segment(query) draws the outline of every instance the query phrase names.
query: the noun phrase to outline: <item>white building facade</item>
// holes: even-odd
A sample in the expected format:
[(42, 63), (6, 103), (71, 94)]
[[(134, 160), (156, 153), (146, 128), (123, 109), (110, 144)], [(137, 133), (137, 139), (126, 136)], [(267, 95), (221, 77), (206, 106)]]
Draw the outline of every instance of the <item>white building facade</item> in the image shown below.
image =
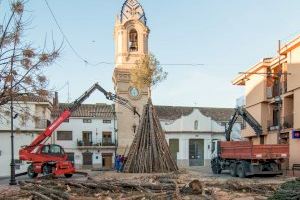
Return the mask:
[[(166, 138), (169, 144), (172, 155), (177, 161), (179, 167), (208, 166), (210, 166), (212, 141), (217, 140), (225, 140), (225, 128), (230, 118), (234, 111), (234, 109), (228, 108), (202, 108), (180, 107), (160, 106), (156, 106), (161, 123), (162, 126), (166, 133)], [(237, 122), (234, 126), (234, 134), (240, 134), (241, 126), (241, 122)]]
[[(74, 162), (76, 169), (112, 170), (114, 166), (114, 161), (117, 144), (116, 137), (116, 123), (113, 105), (101, 104), (83, 104), (76, 111), (72, 113), (71, 117), (59, 126), (53, 135), (53, 141), (57, 144), (62, 146), (68, 155), (70, 161)], [(67, 107), (67, 104), (61, 104), (59, 105), (61, 111)], [(57, 113), (52, 114), (54, 120), (57, 116)]]
[[(23, 161), (19, 160), (19, 151), (21, 147), (25, 145), (29, 145), (38, 134), (44, 131), (50, 121), (51, 115), (51, 109), (52, 105), (49, 101), (39, 97), (33, 96), (26, 96), (17, 99), (13, 104), (14, 108), (14, 116), (17, 116), (14, 120), (14, 149), (16, 168), (16, 173), (19, 173), (27, 171), (27, 163)], [(1, 107), (0, 112), (0, 177), (5, 177), (10, 175), (11, 151), (11, 132), (10, 109), (10, 101), (9, 103)]]
[[(47, 143), (54, 143), (62, 146), (77, 169), (113, 170), (114, 166), (114, 160), (118, 146), (117, 121), (114, 109), (114, 105), (100, 104), (84, 104), (72, 113), (71, 117), (59, 126)], [(211, 155), (211, 145), (213, 140), (225, 140), (224, 134), (226, 125), (234, 111), (232, 108), (203, 108), (183, 107), (161, 106), (155, 106), (159, 118), (162, 126), (166, 133), (166, 138), (169, 144), (172, 154), (177, 161), (178, 165), (185, 168), (196, 166), (209, 166)], [(19, 160), (18, 152), (22, 145), (29, 145), (38, 134), (44, 131), (48, 124), (59, 116), (61, 112), (69, 106), (69, 104), (61, 104), (57, 107), (48, 101), (32, 97), (27, 99), (26, 103), (19, 102), (15, 104), (22, 105), (22, 110), (16, 110), (16, 113), (21, 114), (14, 120), (15, 140), (14, 148), (16, 163), (16, 173), (26, 172), (27, 168), (27, 164)], [(1, 117), (0, 138), (0, 177), (10, 175), (10, 160), (11, 156), (10, 135), (9, 106), (7, 104), (5, 109), (1, 109), (1, 115), (6, 117)], [(234, 128), (234, 134), (240, 134), (241, 123), (239, 120)], [(24, 107), (30, 117), (26, 118), (26, 123), (24, 123)]]

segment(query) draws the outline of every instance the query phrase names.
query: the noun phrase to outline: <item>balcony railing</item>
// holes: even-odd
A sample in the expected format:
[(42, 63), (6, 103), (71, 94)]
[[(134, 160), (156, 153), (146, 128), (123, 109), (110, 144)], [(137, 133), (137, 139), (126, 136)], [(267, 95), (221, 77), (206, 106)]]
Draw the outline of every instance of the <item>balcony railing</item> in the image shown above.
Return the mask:
[(273, 98), (281, 95), (286, 93), (287, 91), (287, 80), (282, 81), (280, 84), (274, 84), (273, 86), (267, 87), (266, 91), (267, 93), (267, 98)]
[(89, 142), (81, 140), (77, 140), (77, 146), (91, 146), (94, 144), (91, 142)]
[(272, 131), (277, 130), (279, 129), (279, 125), (278, 122), (271, 120), (270, 120), (267, 122), (268, 126), (268, 131)]
[(116, 146), (116, 144), (114, 142), (110, 141), (111, 142), (107, 141), (103, 142), (101, 141), (99, 142), (95, 141), (89, 142), (85, 142), (81, 140), (77, 140), (77, 146), (80, 147), (103, 147), (112, 146)]
[[(287, 115), (281, 118), (281, 129), (289, 129), (294, 127), (294, 116), (292, 113), (291, 115)], [(279, 123), (275, 121), (275, 122), (271, 120), (269, 120), (268, 123), (268, 130), (271, 131), (278, 130), (279, 128)]]
[(115, 143), (111, 141), (109, 142), (105, 141), (107, 142), (103, 142), (102, 145), (103, 146), (115, 146)]

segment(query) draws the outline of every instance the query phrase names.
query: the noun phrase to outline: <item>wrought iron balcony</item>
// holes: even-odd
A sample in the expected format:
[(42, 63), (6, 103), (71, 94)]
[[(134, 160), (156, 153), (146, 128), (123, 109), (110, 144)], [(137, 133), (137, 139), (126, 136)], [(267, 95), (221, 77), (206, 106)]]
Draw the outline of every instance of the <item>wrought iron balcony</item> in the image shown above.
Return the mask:
[(102, 142), (96, 141), (92, 141), (90, 142), (81, 140), (77, 140), (77, 146), (80, 147), (84, 148), (89, 147), (89, 148), (91, 147), (95, 148), (104, 147), (114, 147), (117, 145), (113, 142), (111, 141), (100, 141)]
[(279, 125), (277, 121), (269, 120), (268, 123), (268, 131), (274, 131), (279, 129)]

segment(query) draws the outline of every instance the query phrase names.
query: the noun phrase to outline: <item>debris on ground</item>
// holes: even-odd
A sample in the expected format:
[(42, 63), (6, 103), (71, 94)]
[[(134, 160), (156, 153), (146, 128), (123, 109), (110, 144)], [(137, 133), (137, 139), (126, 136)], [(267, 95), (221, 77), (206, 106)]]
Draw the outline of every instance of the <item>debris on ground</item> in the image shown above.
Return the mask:
[(299, 181), (294, 181), (283, 184), (286, 179), (274, 178), (265, 180), (261, 179), (218, 178), (214, 177), (208, 178), (202, 178), (189, 172), (179, 172), (174, 173), (154, 174), (131, 174), (108, 172), (96, 176), (73, 179), (56, 178), (52, 177), (32, 180), (19, 181), (19, 186), (10, 191), (0, 191), (0, 200), (21, 199), (32, 199), (47, 200), (51, 199), (58, 200), (76, 199), (99, 200), (157, 200), (213, 200), (267, 200), (268, 198), (276, 200), (281, 198), (279, 191), (293, 190), (293, 192), (288, 192), (290, 196), (297, 193), (299, 190)]
[(165, 138), (165, 134), (161, 126), (153, 105), (150, 99), (149, 99), (147, 104), (144, 107), (142, 116), (140, 120), (139, 127), (134, 139), (130, 148), (124, 168), (124, 172), (129, 173), (163, 173), (177, 171), (178, 169), (177, 165), (170, 152), (169, 147)]

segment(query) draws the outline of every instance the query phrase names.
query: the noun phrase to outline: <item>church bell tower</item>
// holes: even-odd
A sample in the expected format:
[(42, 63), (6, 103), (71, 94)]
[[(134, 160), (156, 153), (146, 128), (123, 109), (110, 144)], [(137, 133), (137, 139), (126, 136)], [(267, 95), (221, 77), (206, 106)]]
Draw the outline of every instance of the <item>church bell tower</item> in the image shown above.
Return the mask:
[[(148, 93), (147, 89), (140, 90), (131, 85), (130, 70), (134, 67), (136, 62), (146, 55), (148, 55), (148, 38), (150, 30), (147, 26), (147, 21), (144, 10), (138, 0), (126, 0), (122, 7), (120, 15), (116, 19), (114, 31), (115, 51), (115, 67), (113, 77), (114, 86), (116, 94), (129, 100), (131, 104), (135, 107), (138, 113), (142, 114), (143, 106), (147, 103), (148, 97)], [(116, 107), (115, 109), (117, 118), (118, 154), (127, 154), (134, 137), (135, 133), (137, 130), (140, 118), (131, 111), (123, 106), (116, 103)]]

